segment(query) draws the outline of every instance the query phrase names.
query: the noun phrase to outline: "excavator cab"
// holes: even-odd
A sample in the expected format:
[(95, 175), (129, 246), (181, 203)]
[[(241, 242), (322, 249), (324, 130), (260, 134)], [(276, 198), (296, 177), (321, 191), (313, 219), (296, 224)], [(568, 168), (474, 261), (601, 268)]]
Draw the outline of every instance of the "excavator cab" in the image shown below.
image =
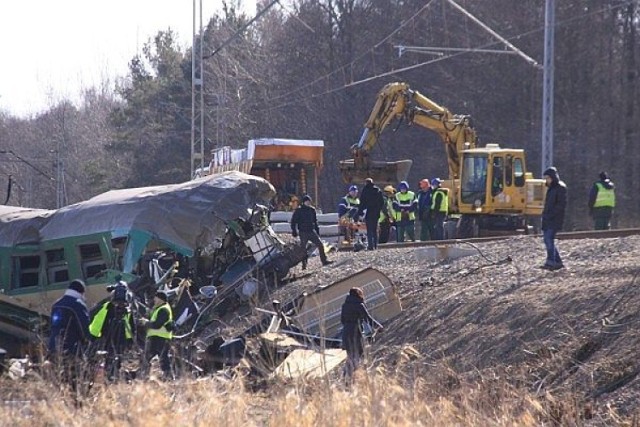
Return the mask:
[(488, 146), (462, 151), (461, 176), (459, 187), (458, 208), (459, 212), (463, 217), (474, 218), (474, 222), (479, 222), (478, 229), (509, 230), (526, 228), (527, 216), (540, 216), (544, 199), (544, 183), (541, 179), (536, 180), (526, 172), (525, 157), (524, 151), (520, 149), (501, 148), (498, 144), (486, 144)]

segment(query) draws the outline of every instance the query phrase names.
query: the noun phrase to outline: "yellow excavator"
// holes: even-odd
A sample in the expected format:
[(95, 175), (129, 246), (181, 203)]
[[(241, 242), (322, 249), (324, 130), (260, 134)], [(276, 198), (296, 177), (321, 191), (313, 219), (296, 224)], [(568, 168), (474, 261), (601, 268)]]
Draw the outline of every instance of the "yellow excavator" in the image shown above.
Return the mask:
[(467, 238), (493, 234), (497, 231), (511, 233), (521, 230), (529, 232), (542, 212), (545, 193), (544, 179), (534, 179), (532, 173), (527, 172), (524, 149), (502, 148), (497, 143), (479, 147), (476, 132), (472, 125), (470, 116), (454, 114), (402, 82), (394, 82), (386, 85), (379, 93), (374, 107), (366, 124), (359, 142), (351, 147), (353, 159), (341, 160), (339, 166), (344, 182), (362, 183), (368, 176), (380, 184), (396, 184), (407, 177), (412, 161), (406, 160), (389, 162), (373, 161), (370, 157), (370, 151), (376, 145), (383, 130), (395, 120), (421, 126), (438, 134), (445, 146), (448, 163), (449, 177), (441, 185), (449, 190), (450, 217), (457, 220), (454, 237), (452, 225), (449, 226), (449, 237)]

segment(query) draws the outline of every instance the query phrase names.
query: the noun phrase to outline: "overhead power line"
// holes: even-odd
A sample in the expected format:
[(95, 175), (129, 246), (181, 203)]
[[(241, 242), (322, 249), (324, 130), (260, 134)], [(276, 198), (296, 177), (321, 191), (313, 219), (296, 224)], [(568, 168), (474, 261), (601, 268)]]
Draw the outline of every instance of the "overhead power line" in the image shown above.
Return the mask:
[[(370, 76), (357, 81), (350, 82), (325, 91), (309, 95), (310, 98), (314, 98), (337, 92), (360, 84), (365, 83), (381, 78), (411, 70), (465, 54), (500, 44), (497, 40), (486, 44), (448, 55), (443, 56), (423, 62), (398, 69), (396, 69)], [(354, 63), (374, 49), (372, 48), (349, 63), (338, 68), (308, 83), (299, 86), (291, 90), (283, 95), (279, 95), (268, 100), (268, 102), (276, 101), (282, 98), (289, 97), (317, 83), (326, 79), (339, 72), (343, 72), (348, 67), (354, 65)], [(575, 15), (565, 20), (555, 23), (556, 28), (567, 25), (590, 16), (622, 8), (638, 0), (628, 0), (614, 6), (608, 6), (579, 15)], [(515, 40), (544, 30), (544, 26), (536, 28), (505, 39), (508, 40)], [(297, 104), (299, 98), (295, 98), (294, 100), (266, 108), (265, 110), (274, 110)], [(416, 16), (415, 14), (410, 20), (402, 22), (404, 25)], [(383, 42), (380, 42), (375, 45), (378, 46)], [(425, 7), (431, 4), (432, 0)], [(419, 12), (424, 11), (424, 7)], [(384, 40), (391, 36), (387, 36)]]
[(216, 49), (211, 53), (203, 57), (202, 59), (207, 59), (212, 57), (234, 40), (237, 36), (241, 34), (255, 22), (274, 5), (280, 1), (278, 0), (274, 0), (258, 13), (249, 21), (226, 40)]
[(20, 156), (11, 150), (0, 150), (0, 154), (10, 154), (16, 157), (17, 159), (26, 164), (38, 172), (38, 173), (46, 178), (51, 181), (55, 181), (55, 179), (41, 170), (41, 169), (36, 166), (29, 161)]

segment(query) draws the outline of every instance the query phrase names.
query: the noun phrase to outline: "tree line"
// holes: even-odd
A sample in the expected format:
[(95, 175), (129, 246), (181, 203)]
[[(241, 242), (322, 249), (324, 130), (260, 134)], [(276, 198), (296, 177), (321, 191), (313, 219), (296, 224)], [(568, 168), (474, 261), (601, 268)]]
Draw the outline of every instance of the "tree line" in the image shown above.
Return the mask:
[[(203, 50), (204, 150), (226, 145), (242, 149), (251, 138), (270, 137), (324, 139), (325, 159), (319, 204), (331, 211), (346, 188), (338, 176), (337, 162), (349, 155), (349, 147), (358, 140), (379, 91), (389, 81), (403, 81), (454, 113), (471, 115), (482, 144), (493, 142), (527, 151), (528, 170), (541, 177), (542, 70), (511, 51), (477, 22), (478, 20), (541, 64), (544, 52), (544, 2), (443, 0), (293, 0), (276, 3), (254, 24), (242, 31), (251, 18), (240, 12), (235, 2), (224, 2), (222, 11), (211, 17), (192, 48)], [(66, 99), (29, 118), (19, 118), (0, 112), (0, 177), (14, 176), (15, 184), (8, 204), (45, 208), (55, 208), (62, 178), (66, 204), (76, 202), (112, 188), (170, 183), (190, 179), (192, 50), (179, 48), (172, 30), (159, 31), (130, 62), (127, 76), (86, 90), (77, 106)], [(618, 203), (613, 224), (619, 227), (637, 226), (640, 221), (640, 148), (640, 91), (638, 83), (640, 0), (578, 0), (556, 3), (554, 106), (554, 163), (569, 188), (568, 228), (588, 228), (587, 201), (589, 188), (601, 170), (609, 172), (617, 187)], [(404, 126), (384, 132), (373, 156), (381, 160), (414, 159), (409, 181), (415, 188), (420, 178), (446, 177), (447, 166), (444, 148), (436, 135), (417, 127)], [(457, 4), (476, 19), (460, 11)]]

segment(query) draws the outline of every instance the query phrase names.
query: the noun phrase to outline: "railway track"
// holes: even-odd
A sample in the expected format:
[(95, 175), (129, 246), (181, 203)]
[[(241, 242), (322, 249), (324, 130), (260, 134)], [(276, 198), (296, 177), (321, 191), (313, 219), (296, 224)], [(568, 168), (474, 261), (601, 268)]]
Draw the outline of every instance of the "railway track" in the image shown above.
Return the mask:
[[(517, 235), (509, 234), (511, 235), (502, 235), (462, 239), (454, 239), (435, 241), (422, 241), (398, 243), (396, 242), (381, 244), (377, 247), (380, 249), (402, 248), (409, 247), (419, 247), (460, 243), (464, 242), (479, 243), (504, 240), (517, 236), (523, 236), (533, 238), (542, 238), (542, 234), (531, 234), (527, 235), (523, 234)], [(596, 231), (594, 230), (566, 232), (558, 233), (556, 237), (559, 240), (596, 239), (624, 237), (634, 235), (640, 235), (640, 228), (627, 228), (625, 229), (617, 229)], [(353, 251), (353, 245), (343, 245), (338, 248), (338, 251)]]

